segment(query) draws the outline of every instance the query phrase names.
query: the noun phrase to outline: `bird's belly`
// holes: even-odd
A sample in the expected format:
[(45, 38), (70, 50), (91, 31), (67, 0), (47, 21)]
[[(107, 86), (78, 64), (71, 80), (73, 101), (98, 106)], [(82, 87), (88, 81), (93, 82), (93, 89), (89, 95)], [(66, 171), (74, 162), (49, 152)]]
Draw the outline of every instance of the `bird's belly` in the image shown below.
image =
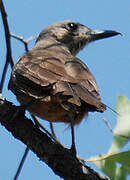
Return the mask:
[[(26, 100), (31, 103), (28, 103), (26, 102), (28, 105), (26, 105), (27, 108), (30, 113), (50, 122), (59, 122), (70, 123), (70, 120), (69, 113), (71, 113), (71, 112), (63, 107), (56, 96), (52, 98), (48, 101), (46, 101), (43, 99), (33, 99), (28, 96), (22, 96), (22, 99), (20, 96), (18, 99), (21, 103), (21, 104), (25, 103), (25, 99)], [(79, 124), (83, 118), (85, 114), (85, 112), (76, 112), (75, 121), (74, 119), (74, 124)]]
[[(69, 114), (70, 112), (64, 109), (61, 105), (57, 103), (58, 104), (51, 102), (39, 102), (35, 104), (34, 104), (29, 107), (28, 108), (29, 111), (33, 114), (41, 118), (50, 122), (59, 122), (70, 123), (70, 119)], [(78, 112), (76, 115), (74, 122), (75, 125), (80, 123), (83, 118), (85, 114), (86, 113)]]
[(33, 114), (45, 120), (52, 122), (64, 122), (68, 123), (70, 122), (68, 114), (69, 112), (67, 111), (63, 108), (62, 108), (60, 104), (53, 102), (46, 102), (40, 101), (42, 102), (37, 102), (32, 104), (32, 105), (28, 107), (28, 110)]

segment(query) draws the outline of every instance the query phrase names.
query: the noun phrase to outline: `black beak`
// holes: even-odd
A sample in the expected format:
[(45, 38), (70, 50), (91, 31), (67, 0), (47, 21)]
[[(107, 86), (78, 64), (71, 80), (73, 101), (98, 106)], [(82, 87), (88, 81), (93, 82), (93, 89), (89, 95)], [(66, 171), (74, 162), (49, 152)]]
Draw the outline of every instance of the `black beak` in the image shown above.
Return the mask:
[(91, 30), (90, 32), (89, 30), (90, 40), (91, 41), (102, 39), (107, 38), (118, 35), (123, 35), (121, 33), (116, 31), (110, 30)]

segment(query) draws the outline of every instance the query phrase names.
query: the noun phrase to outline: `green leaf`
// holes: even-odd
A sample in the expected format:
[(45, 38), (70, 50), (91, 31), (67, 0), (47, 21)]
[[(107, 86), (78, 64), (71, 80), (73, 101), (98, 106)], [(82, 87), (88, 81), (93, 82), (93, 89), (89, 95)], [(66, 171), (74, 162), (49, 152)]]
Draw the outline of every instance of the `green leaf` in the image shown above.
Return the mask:
[[(119, 115), (117, 115), (117, 124), (114, 130), (114, 132), (119, 135), (115, 135), (114, 136), (113, 141), (111, 147), (109, 151), (109, 153), (113, 153), (119, 151), (121, 147), (122, 147), (127, 143), (130, 138), (130, 100), (129, 100), (124, 96), (118, 96), (117, 101), (117, 113), (118, 111)], [(121, 136), (117, 136), (120, 135), (122, 135), (122, 138)]]
[(125, 180), (127, 175), (130, 174), (130, 151), (125, 151), (127, 152), (122, 152), (113, 154), (109, 154), (104, 156), (105, 155), (100, 155), (99, 157), (91, 159), (91, 161), (92, 161), (108, 176), (113, 180)]
[(113, 180), (126, 180), (127, 175), (130, 174), (130, 150), (129, 150), (125, 152), (119, 152), (122, 147), (129, 141), (130, 137), (130, 100), (129, 100), (124, 96), (118, 96), (117, 101), (117, 111), (119, 115), (117, 115), (117, 122), (116, 126), (114, 130), (115, 133), (111, 147), (108, 154), (106, 155), (99, 155), (99, 156), (95, 158), (91, 158), (89, 161), (93, 162), (107, 175)]

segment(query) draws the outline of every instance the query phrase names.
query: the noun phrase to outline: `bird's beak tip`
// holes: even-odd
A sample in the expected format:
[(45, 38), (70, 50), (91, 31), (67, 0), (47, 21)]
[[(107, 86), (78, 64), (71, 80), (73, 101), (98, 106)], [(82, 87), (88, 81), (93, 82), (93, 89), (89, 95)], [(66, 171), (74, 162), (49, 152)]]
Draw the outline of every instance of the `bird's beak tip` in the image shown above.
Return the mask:
[(95, 40), (107, 38), (118, 35), (121, 35), (122, 37), (122, 33), (116, 31), (110, 30), (92, 30), (90, 33), (93, 41), (94, 40)]
[(123, 34), (119, 32), (117, 33), (122, 36), (123, 36)]

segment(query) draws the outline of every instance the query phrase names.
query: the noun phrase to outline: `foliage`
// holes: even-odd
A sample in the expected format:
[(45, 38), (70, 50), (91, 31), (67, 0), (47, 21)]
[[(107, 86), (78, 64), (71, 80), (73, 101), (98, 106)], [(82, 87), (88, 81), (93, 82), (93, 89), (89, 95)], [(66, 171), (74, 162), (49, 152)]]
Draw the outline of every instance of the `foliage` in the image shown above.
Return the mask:
[(106, 174), (113, 180), (125, 180), (128, 174), (130, 174), (130, 150), (122, 152), (121, 151), (125, 146), (128, 142), (130, 139), (130, 100), (129, 100), (124, 96), (118, 96), (117, 101), (117, 113), (118, 111), (117, 118), (117, 123), (114, 131), (114, 135), (112, 144), (107, 155), (100, 155), (97, 157), (92, 158), (88, 160), (94, 163)]

